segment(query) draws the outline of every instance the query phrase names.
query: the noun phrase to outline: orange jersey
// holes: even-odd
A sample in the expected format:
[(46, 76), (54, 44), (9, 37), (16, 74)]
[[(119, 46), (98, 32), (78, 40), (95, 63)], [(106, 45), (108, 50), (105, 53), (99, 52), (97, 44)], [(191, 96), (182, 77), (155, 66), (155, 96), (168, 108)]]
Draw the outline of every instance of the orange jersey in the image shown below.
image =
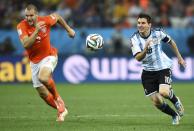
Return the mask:
[[(33, 63), (37, 63), (43, 59), (44, 58), (50, 55), (56, 55), (57, 53), (57, 49), (52, 47), (50, 43), (50, 30), (51, 26), (53, 26), (57, 21), (55, 17), (51, 15), (49, 16), (38, 16), (37, 20), (39, 21), (37, 22), (44, 21), (46, 26), (41, 29), (38, 33), (38, 37), (37, 35), (35, 42), (32, 45), (32, 46), (27, 49), (26, 50), (29, 58)], [(22, 20), (17, 26), (17, 29), (20, 39), (23, 39), (25, 35), (29, 37), (35, 30), (35, 28), (34, 26), (30, 26), (26, 20)]]

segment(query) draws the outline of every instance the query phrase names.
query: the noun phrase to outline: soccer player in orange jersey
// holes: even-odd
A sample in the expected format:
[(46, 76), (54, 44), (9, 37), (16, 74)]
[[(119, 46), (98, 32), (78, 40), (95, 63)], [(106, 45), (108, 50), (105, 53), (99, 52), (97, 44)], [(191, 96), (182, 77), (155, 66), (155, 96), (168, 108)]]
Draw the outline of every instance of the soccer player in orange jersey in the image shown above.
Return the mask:
[(32, 78), (33, 86), (38, 92), (41, 98), (49, 105), (57, 109), (57, 121), (64, 121), (64, 117), (68, 114), (68, 112), (62, 99), (56, 89), (55, 83), (53, 79), (52, 78), (52, 73), (54, 70), (57, 63), (57, 49), (52, 47), (50, 43), (50, 28), (57, 23), (59, 23), (67, 32), (69, 36), (69, 37), (74, 38), (75, 34), (75, 32), (65, 21), (61, 16), (55, 13), (51, 14), (47, 16), (38, 16), (38, 12), (36, 6), (31, 4), (26, 7), (25, 12), (25, 19), (20, 22), (17, 26), (17, 30), (19, 35), (20, 40), (27, 52), (30, 62), (31, 69), (32, 73)]

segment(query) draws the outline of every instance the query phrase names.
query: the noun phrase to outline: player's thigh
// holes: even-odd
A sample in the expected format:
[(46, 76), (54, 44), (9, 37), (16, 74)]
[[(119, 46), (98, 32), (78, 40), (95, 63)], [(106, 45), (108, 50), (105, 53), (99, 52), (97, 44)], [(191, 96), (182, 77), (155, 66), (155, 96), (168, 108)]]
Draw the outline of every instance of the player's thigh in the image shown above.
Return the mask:
[(141, 76), (142, 80), (142, 83), (144, 90), (145, 95), (148, 96), (152, 95), (153, 94), (158, 92), (159, 90), (159, 86), (157, 80), (157, 74), (156, 72), (144, 71), (142, 73), (142, 78)]
[(35, 88), (43, 86), (43, 85), (39, 80), (38, 76), (39, 72), (39, 67), (40, 63), (33, 64), (35, 63), (30, 62), (30, 64), (32, 75), (32, 79), (33, 87)]
[(57, 64), (58, 58), (57, 60), (57, 56), (49, 56), (45, 58), (41, 61), (40, 68), (38, 76), (41, 80), (45, 81), (46, 80), (47, 81), (54, 70)]
[(165, 84), (160, 84), (159, 87), (159, 93), (164, 97), (168, 97), (169, 96), (170, 88), (171, 90), (171, 85)]
[(171, 74), (171, 70), (169, 69), (165, 69), (160, 71), (159, 80), (159, 92), (162, 96), (167, 97), (169, 94), (171, 87), (171, 81), (172, 83)]
[(159, 71), (159, 84), (166, 84), (171, 85), (172, 81), (172, 73), (170, 69), (166, 69)]
[(47, 67), (41, 67), (39, 72), (38, 77), (40, 81), (48, 81), (52, 73), (52, 72), (51, 68)]

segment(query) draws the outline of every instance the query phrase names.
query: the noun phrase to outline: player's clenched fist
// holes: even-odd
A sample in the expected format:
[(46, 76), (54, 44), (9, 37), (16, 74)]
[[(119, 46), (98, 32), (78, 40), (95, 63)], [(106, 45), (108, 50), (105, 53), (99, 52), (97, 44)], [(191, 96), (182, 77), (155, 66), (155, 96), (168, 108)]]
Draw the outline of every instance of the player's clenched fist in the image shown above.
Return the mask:
[(40, 29), (46, 26), (45, 22), (43, 21), (39, 21), (41, 22), (37, 22), (35, 26), (37, 31), (40, 31)]
[(150, 39), (146, 41), (145, 46), (145, 50), (146, 50), (150, 47), (153, 42), (153, 41), (154, 40)]

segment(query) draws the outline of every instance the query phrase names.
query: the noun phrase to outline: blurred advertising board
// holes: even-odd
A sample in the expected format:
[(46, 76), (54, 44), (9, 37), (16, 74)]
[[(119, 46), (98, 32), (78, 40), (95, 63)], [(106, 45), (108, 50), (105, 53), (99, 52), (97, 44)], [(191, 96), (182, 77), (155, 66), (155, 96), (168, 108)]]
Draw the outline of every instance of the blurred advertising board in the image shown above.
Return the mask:
[[(125, 56), (113, 56), (109, 57), (105, 56), (87, 56), (76, 54), (68, 56), (59, 56), (58, 64), (54, 72), (53, 76), (56, 82), (61, 83), (71, 83), (75, 84), (84, 83), (113, 82), (140, 82), (141, 74), (142, 69), (139, 62), (137, 62), (134, 58)], [(0, 83), (31, 82), (31, 72), (30, 67), (27, 60), (21, 56), (0, 56)], [(172, 58), (173, 62), (173, 69), (172, 74), (174, 83), (178, 81), (185, 82), (189, 82), (194, 81), (194, 57), (185, 57), (185, 62), (186, 60), (187, 65), (185, 69), (183, 69), (179, 66), (176, 58)]]

